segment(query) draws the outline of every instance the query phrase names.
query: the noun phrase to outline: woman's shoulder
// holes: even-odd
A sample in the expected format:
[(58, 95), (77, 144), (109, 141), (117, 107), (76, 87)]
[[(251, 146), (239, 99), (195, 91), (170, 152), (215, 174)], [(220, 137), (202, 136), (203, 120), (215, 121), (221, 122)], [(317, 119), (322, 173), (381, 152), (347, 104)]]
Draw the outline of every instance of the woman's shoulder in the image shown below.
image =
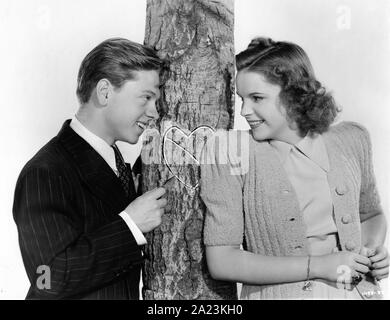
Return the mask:
[(233, 170), (237, 170), (238, 173), (243, 175), (249, 171), (249, 166), (250, 160), (255, 154), (255, 150), (260, 151), (266, 144), (268, 147), (268, 142), (256, 142), (249, 130), (216, 130), (213, 135), (208, 138), (203, 152), (202, 163), (205, 164), (214, 164), (218, 166), (227, 165)]
[(218, 142), (223, 142), (225, 145), (230, 146), (237, 143), (242, 143), (251, 147), (258, 145), (265, 145), (269, 143), (266, 141), (256, 141), (250, 131), (251, 130), (244, 130), (218, 129), (210, 136), (208, 140), (208, 144), (212, 144)]
[(213, 133), (209, 140), (211, 141), (214, 137), (215, 140), (217, 138), (226, 140), (231, 139), (235, 139), (243, 137), (248, 138), (249, 138), (250, 134), (249, 130), (242, 130), (224, 129), (218, 129)]
[(359, 138), (362, 136), (368, 136), (368, 130), (361, 124), (356, 122), (348, 121), (344, 121), (337, 124), (331, 126), (328, 131), (330, 134), (339, 135), (348, 135), (354, 137)]
[(326, 140), (329, 140), (333, 143), (339, 144), (344, 151), (351, 150), (359, 153), (363, 151), (371, 148), (371, 143), (369, 133), (368, 131), (362, 124), (350, 121), (344, 121), (330, 127), (328, 131), (323, 134)]
[(242, 149), (249, 150), (249, 140), (248, 133), (244, 131), (240, 130), (228, 130), (220, 129), (215, 131), (212, 135), (208, 137), (203, 151), (203, 155), (202, 162), (208, 164), (222, 164), (237, 163), (236, 159), (239, 153)]
[(213, 154), (228, 155), (229, 159), (234, 160), (238, 156), (244, 154), (248, 154), (252, 153), (256, 148), (260, 149), (264, 146), (268, 145), (268, 141), (256, 141), (253, 137), (249, 130), (233, 130), (219, 129), (209, 136), (206, 143), (205, 148), (209, 154)]

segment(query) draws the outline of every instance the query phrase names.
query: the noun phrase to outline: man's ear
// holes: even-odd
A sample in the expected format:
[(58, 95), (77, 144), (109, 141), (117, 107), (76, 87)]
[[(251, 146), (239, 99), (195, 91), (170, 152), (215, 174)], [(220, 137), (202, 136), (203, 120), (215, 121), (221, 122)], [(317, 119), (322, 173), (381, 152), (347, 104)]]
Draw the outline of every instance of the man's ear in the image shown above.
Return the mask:
[(112, 85), (111, 84), (108, 79), (102, 79), (97, 83), (96, 88), (97, 99), (100, 105), (105, 106), (107, 105), (111, 92)]

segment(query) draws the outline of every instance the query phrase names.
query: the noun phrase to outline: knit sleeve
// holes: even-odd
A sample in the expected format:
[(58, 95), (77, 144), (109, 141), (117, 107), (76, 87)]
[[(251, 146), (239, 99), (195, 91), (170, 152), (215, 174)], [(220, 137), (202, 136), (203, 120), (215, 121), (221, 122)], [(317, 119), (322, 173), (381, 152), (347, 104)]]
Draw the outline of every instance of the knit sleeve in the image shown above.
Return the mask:
[(361, 185), (359, 205), (359, 209), (361, 221), (364, 221), (371, 217), (382, 213), (382, 209), (380, 204), (380, 200), (376, 184), (376, 181), (373, 168), (372, 155), (372, 146), (369, 133), (366, 128), (361, 125), (356, 123), (352, 123), (356, 135), (358, 146), (358, 153), (361, 169)]
[(233, 161), (235, 153), (231, 141), (235, 140), (227, 138), (235, 132), (222, 131), (215, 134), (206, 145), (203, 151), (203, 155), (201, 169), (201, 196), (207, 208), (205, 219), (204, 232), (204, 243), (208, 246), (238, 245), (242, 244), (244, 227), (243, 218), (243, 176), (242, 163)]

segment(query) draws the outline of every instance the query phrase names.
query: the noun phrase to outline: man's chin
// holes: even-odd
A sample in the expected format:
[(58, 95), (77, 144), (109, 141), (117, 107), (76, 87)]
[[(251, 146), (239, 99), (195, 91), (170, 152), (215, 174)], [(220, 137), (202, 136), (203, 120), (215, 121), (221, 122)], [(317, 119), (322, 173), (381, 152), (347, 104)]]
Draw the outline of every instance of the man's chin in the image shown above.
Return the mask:
[(135, 140), (136, 139), (129, 139), (123, 142), (126, 142), (130, 144), (134, 145), (138, 143), (139, 139)]
[(134, 136), (130, 138), (125, 141), (128, 142), (130, 144), (137, 144), (139, 142), (140, 136), (134, 137), (136, 136)]
[(140, 136), (136, 137), (137, 136), (134, 136), (130, 137), (124, 137), (117, 140), (120, 141), (131, 144), (137, 144), (139, 140)]

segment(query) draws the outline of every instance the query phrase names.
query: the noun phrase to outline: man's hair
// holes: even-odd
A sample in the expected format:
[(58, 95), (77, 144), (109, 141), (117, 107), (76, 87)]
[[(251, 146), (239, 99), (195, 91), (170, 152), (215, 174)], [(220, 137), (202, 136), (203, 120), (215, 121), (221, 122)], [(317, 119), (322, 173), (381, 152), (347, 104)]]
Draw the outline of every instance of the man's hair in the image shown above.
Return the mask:
[(77, 89), (76, 93), (81, 104), (88, 102), (92, 92), (96, 85), (101, 79), (108, 79), (115, 88), (120, 88), (126, 80), (130, 80), (134, 78), (134, 71), (149, 70), (154, 70), (158, 71), (162, 68), (163, 62), (157, 55), (155, 50), (148, 46), (139, 44), (123, 38), (112, 38), (102, 42), (86, 55), (82, 62), (78, 74), (77, 85)]
[(310, 61), (304, 50), (298, 45), (288, 42), (276, 42), (271, 39), (258, 37), (252, 40), (247, 49), (240, 53), (236, 57), (236, 66), (238, 71), (248, 71), (260, 73), (271, 83), (281, 86), (280, 98), (286, 110), (288, 116), (288, 120), (293, 121), (297, 124), (300, 134), (303, 136), (309, 133), (322, 133), (328, 130), (329, 126), (334, 120), (337, 114), (340, 110), (336, 105), (332, 96), (325, 89), (316, 78)]

